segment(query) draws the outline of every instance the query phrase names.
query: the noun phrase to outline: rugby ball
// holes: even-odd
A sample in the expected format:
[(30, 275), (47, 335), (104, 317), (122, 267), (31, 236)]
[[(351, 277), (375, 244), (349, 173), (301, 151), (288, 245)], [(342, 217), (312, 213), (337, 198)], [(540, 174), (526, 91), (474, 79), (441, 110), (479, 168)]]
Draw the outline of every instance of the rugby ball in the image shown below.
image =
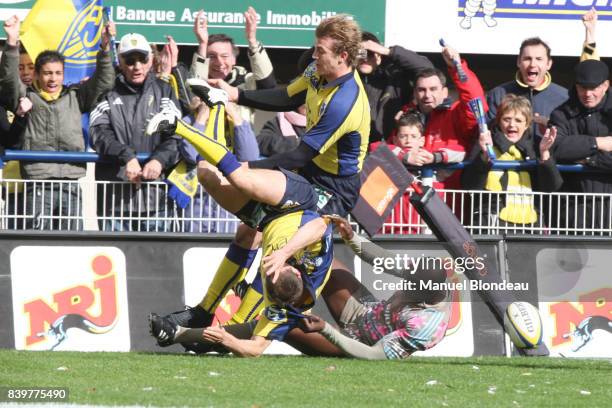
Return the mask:
[(508, 306), (504, 318), (504, 327), (506, 332), (516, 347), (521, 348), (532, 348), (536, 347), (541, 343), (543, 334), (542, 324), (538, 310), (532, 304), (525, 302), (514, 302)]

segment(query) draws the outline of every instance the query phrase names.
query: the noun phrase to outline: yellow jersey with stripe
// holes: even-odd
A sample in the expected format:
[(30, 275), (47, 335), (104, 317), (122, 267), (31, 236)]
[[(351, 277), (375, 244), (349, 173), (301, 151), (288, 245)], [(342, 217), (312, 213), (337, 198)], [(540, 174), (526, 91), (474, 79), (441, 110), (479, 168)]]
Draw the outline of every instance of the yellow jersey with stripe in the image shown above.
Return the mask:
[(302, 141), (320, 154), (312, 160), (314, 164), (325, 172), (337, 176), (347, 176), (358, 174), (361, 170), (367, 150), (370, 128), (370, 109), (366, 93), (357, 71), (353, 71), (331, 82), (327, 82), (317, 74), (315, 61), (306, 68), (305, 72), (287, 87), (287, 92), (290, 97), (300, 93), (306, 91), (307, 125)]
[[(332, 228), (330, 224), (320, 240), (297, 252), (288, 262), (300, 271), (304, 287), (311, 294), (304, 304), (297, 307), (275, 305), (268, 299), (264, 276), (261, 277), (264, 284), (264, 309), (256, 326), (253, 335), (281, 341), (291, 329), (295, 327), (305, 311), (309, 310), (314, 306), (315, 300), (320, 294), (331, 273), (331, 267), (333, 254)], [(265, 226), (263, 230), (262, 250), (263, 254), (262, 259), (274, 251), (283, 247), (293, 236), (301, 226), (320, 216), (314, 211), (307, 210), (290, 213), (274, 219)], [(259, 273), (264, 273), (261, 267)]]

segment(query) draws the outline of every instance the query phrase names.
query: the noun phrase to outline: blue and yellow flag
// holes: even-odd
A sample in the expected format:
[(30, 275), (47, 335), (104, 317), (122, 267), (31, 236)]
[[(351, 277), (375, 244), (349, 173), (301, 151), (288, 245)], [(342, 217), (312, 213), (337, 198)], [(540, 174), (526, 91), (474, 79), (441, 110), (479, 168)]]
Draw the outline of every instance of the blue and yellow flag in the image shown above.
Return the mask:
[(38, 0), (34, 5), (22, 24), (20, 39), (33, 61), (42, 51), (50, 49), (59, 51), (65, 58), (65, 67), (64, 80), (66, 84), (79, 82), (83, 78), (91, 75), (95, 69), (96, 58), (103, 26), (103, 9), (102, 0)]

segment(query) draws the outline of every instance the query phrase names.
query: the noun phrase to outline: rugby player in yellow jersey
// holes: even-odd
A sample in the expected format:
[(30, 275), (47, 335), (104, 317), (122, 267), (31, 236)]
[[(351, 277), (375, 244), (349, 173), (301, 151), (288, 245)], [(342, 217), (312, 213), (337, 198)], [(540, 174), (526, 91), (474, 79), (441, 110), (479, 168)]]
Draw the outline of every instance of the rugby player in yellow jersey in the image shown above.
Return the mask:
[[(298, 147), (293, 151), (271, 157), (264, 160), (248, 163), (249, 169), (267, 169), (280, 168), (297, 171), (316, 187), (319, 197), (318, 207), (321, 214), (338, 214), (344, 216), (352, 209), (358, 197), (360, 186), (360, 173), (367, 149), (370, 121), (369, 107), (366, 94), (358, 74), (355, 70), (361, 45), (361, 32), (357, 23), (347, 16), (337, 15), (323, 21), (316, 29), (316, 40), (313, 57), (315, 61), (307, 67), (303, 74), (286, 88), (254, 91), (240, 91), (221, 81), (209, 81), (227, 91), (231, 100), (237, 100), (239, 104), (274, 111), (291, 110), (306, 102), (307, 110), (307, 131)], [(254, 258), (262, 238), (256, 232), (257, 219), (247, 220), (244, 214), (257, 214), (257, 204), (252, 202), (239, 217), (248, 223), (241, 225), (202, 302), (195, 307), (165, 316), (175, 323), (187, 327), (202, 327), (210, 324), (215, 310), (227, 291), (243, 280)], [(257, 285), (251, 285), (233, 321), (241, 322), (258, 314), (261, 296), (255, 289)], [(226, 187), (216, 173), (205, 166), (199, 169), (199, 179), (214, 198)], [(191, 86), (195, 93), (206, 88), (205, 84), (192, 81)]]
[[(273, 339), (282, 340), (287, 332), (297, 324), (297, 320), (303, 312), (311, 308), (329, 276), (333, 256), (331, 233), (331, 226), (317, 214), (318, 196), (309, 182), (300, 175), (287, 170), (250, 169), (245, 163), (241, 165), (227, 147), (178, 118), (172, 109), (164, 109), (149, 120), (145, 131), (148, 136), (158, 132), (169, 137), (176, 133), (194, 144), (199, 153), (211, 164), (217, 167), (230, 184), (226, 184), (222, 194), (213, 195), (215, 199), (229, 211), (252, 219), (258, 210), (251, 206), (254, 201), (261, 204), (261, 216), (257, 216), (257, 226), (262, 232), (262, 248), (265, 256), (278, 252), (287, 254), (275, 274), (270, 274), (267, 282), (271, 282), (271, 286), (262, 289), (264, 314), (260, 319), (250, 340), (245, 340), (248, 355), (259, 355)], [(168, 320), (153, 313), (149, 316), (151, 332), (161, 346), (169, 345), (173, 341), (172, 328)], [(224, 118), (227, 93), (218, 89), (207, 89), (198, 96), (211, 106), (211, 117)], [(297, 280), (303, 289), (299, 296), (283, 296), (285, 286), (294, 287)], [(308, 234), (296, 242), (294, 236), (302, 226), (307, 230)], [(222, 122), (218, 120), (212, 134), (216, 133)]]
[[(288, 255), (282, 259), (283, 266), (277, 269), (277, 273), (263, 278), (264, 286), (263, 312), (259, 320), (249, 328), (248, 338), (239, 339), (225, 334), (224, 329), (212, 328), (203, 336), (203, 330), (187, 332), (169, 320), (152, 313), (149, 318), (151, 333), (162, 347), (177, 343), (183, 343), (187, 346), (210, 336), (220, 336), (229, 350), (240, 356), (258, 356), (268, 347), (272, 340), (282, 341), (290, 330), (295, 329), (306, 311), (310, 310), (330, 277), (333, 254), (332, 227), (325, 222), (325, 231), (320, 231), (320, 216), (314, 211), (308, 209), (284, 213), (281, 207), (281, 213), (271, 217), (267, 217), (262, 221), (263, 231), (262, 245), (264, 256), (281, 252)], [(302, 207), (316, 208), (314, 192), (304, 188), (302, 196), (305, 200)], [(303, 233), (296, 238), (298, 229)], [(263, 267), (259, 272), (263, 274)]]

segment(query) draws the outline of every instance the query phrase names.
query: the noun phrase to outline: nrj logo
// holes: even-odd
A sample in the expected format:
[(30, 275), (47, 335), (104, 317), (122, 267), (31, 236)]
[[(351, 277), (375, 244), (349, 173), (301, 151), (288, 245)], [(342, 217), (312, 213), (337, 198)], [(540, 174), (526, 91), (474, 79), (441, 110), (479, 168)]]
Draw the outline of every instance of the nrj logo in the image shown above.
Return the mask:
[[(93, 279), (90, 283), (71, 287), (53, 294), (51, 303), (39, 298), (25, 303), (23, 309), (29, 321), (30, 331), (25, 340), (26, 347), (42, 341), (48, 341), (51, 350), (67, 339), (69, 329), (78, 329), (94, 334), (101, 334), (110, 331), (115, 325), (117, 318), (117, 277), (113, 270), (112, 260), (104, 255), (99, 255), (92, 260), (91, 267), (93, 274)], [(95, 305), (99, 305), (100, 313), (91, 313)]]
[(549, 311), (554, 319), (554, 333), (551, 338), (551, 347), (561, 346), (571, 342), (571, 351), (576, 352), (588, 343), (593, 340), (593, 332), (596, 330), (602, 330), (612, 333), (612, 288), (602, 288), (579, 297), (578, 302), (562, 302), (549, 305)]

